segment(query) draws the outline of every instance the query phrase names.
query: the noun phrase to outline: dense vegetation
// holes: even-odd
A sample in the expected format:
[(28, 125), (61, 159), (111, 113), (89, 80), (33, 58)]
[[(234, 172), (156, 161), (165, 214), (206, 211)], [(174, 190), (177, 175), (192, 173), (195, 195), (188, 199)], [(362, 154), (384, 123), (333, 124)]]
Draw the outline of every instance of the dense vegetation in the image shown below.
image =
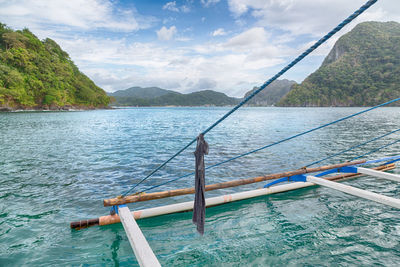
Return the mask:
[(318, 70), (310, 75), (300, 84), (294, 85), (292, 90), (280, 101), (278, 105), (289, 106), (369, 106), (378, 104), (400, 96), (400, 24), (395, 22), (365, 22), (359, 24), (351, 31), (340, 38), (336, 43)]
[[(297, 82), (284, 79), (282, 80), (277, 80), (273, 82), (260, 92), (248, 102), (248, 105), (253, 106), (270, 106), (274, 105), (284, 96), (290, 91), (292, 87)], [(259, 87), (256, 87), (249, 91), (245, 94), (245, 97), (249, 96), (249, 95), (255, 91)]]
[(20, 31), (14, 31), (5, 25), (0, 23), (0, 109), (32, 108), (43, 109), (52, 109), (74, 107), (87, 108), (107, 106), (110, 100), (104, 91), (93, 83), (89, 78), (79, 71), (77, 67), (72, 61), (67, 53), (63, 51), (56, 42), (48, 38), (43, 41), (41, 41), (32, 33), (27, 29)]
[(113, 105), (122, 106), (204, 106), (208, 105), (213, 106), (219, 106), (234, 105), (238, 103), (240, 99), (229, 97), (223, 93), (216, 92), (211, 90), (206, 90), (187, 94), (183, 94), (176, 92), (155, 87), (145, 88), (133, 87), (128, 89), (119, 91), (109, 94), (114, 97), (116, 101)]

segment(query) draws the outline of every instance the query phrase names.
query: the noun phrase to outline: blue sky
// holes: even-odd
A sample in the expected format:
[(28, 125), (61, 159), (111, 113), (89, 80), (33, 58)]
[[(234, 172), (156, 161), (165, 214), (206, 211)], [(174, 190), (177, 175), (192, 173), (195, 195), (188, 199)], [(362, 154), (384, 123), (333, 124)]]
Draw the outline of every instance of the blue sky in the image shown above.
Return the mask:
[[(365, 0), (222, 0), (144, 1), (114, 0), (38, 0), (32, 1), (10, 0), (0, 0), (0, 21), (15, 29), (28, 28), (41, 39), (49, 37), (58, 42), (82, 71), (104, 89), (110, 92), (134, 86), (156, 86), (185, 93), (194, 91), (210, 89), (226, 93), (231, 96), (242, 97), (246, 91), (264, 82), (325, 33), (330, 30), (365, 2)], [(400, 21), (400, 5), (397, 0), (381, 0), (338, 35), (282, 77), (300, 82), (308, 75), (317, 69), (339, 36), (349, 31), (359, 22), (372, 20), (381, 21)]]

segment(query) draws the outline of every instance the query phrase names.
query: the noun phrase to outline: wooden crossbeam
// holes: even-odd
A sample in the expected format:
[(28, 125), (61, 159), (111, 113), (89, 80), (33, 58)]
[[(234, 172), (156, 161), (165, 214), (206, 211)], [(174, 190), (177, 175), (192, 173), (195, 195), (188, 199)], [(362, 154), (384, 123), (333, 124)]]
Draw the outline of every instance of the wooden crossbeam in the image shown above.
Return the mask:
[(129, 240), (130, 243), (138, 262), (140, 266), (145, 267), (153, 267), (161, 266), (143, 234), (136, 222), (130, 211), (128, 207), (124, 206), (118, 208), (119, 216)]
[(380, 203), (394, 207), (400, 209), (400, 199), (398, 199), (382, 195), (372, 192), (364, 190), (347, 185), (342, 184), (324, 179), (312, 176), (307, 176), (307, 182), (309, 182), (334, 189), (349, 194), (374, 201)]

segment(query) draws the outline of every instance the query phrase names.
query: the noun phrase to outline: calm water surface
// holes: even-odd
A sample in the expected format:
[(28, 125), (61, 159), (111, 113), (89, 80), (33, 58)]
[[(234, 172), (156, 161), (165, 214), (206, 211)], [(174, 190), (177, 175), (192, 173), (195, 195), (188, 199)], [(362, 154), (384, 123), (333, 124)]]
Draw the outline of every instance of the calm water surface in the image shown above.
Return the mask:
[[(174, 153), (226, 112), (229, 108), (135, 108), (128, 109), (75, 112), (0, 113), (0, 266), (125, 266), (137, 264), (122, 226), (116, 225), (73, 231), (69, 229), (69, 221), (93, 218), (107, 214), (109, 209), (102, 207), (102, 199), (119, 195), (146, 175), (149, 171)], [(191, 220), (191, 213), (182, 213), (137, 221), (163, 266), (184, 266), (335, 265), (375, 265), (398, 266), (400, 259), (400, 212), (395, 209), (325, 188), (315, 187), (225, 205), (207, 209), (206, 234), (199, 237)], [(210, 170), (206, 174), (207, 184), (295, 169), (315, 160), (398, 128), (400, 124), (400, 108), (383, 108), (363, 115)], [(360, 108), (247, 108), (240, 110), (205, 136), (210, 145), (210, 153), (205, 160), (209, 165), (361, 110)], [(192, 171), (194, 166), (193, 146), (143, 185), (141, 189)], [(365, 176), (345, 183), (400, 199), (400, 183)], [(394, 134), (325, 163), (347, 160), (387, 143), (399, 139), (399, 134)], [(192, 200), (194, 196), (183, 196), (175, 198), (132, 204), (130, 208), (135, 209)], [(395, 145), (369, 156), (373, 158), (400, 154), (400, 145)], [(258, 184), (206, 193), (208, 197), (263, 186)], [(193, 178), (189, 177), (165, 186), (161, 190), (192, 186)]]

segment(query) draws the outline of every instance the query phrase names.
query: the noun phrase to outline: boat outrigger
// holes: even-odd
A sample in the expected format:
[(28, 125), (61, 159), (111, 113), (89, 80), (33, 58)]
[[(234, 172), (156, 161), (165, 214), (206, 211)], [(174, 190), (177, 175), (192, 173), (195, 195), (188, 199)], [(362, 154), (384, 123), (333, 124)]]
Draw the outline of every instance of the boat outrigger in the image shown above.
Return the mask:
[[(272, 174), (252, 178), (207, 185), (205, 190), (208, 191), (225, 188), (244, 185), (252, 183), (258, 183), (269, 180), (275, 180), (274, 183), (279, 182), (287, 182), (294, 181), (294, 183), (287, 183), (275, 186), (271, 183), (261, 188), (249, 191), (240, 192), (206, 199), (206, 206), (210, 207), (236, 201), (289, 191), (319, 185), (330, 187), (341, 191), (395, 207), (400, 209), (400, 200), (380, 195), (376, 198), (372, 197), (370, 198), (358, 195), (359, 191), (353, 187), (354, 190), (344, 190), (342, 186), (337, 186), (334, 181), (341, 181), (365, 175), (369, 175), (400, 182), (400, 176), (384, 172), (396, 168), (395, 163), (385, 163), (379, 166), (372, 168), (367, 168), (357, 167), (357, 165), (368, 164), (368, 161), (363, 160), (319, 167), (315, 168), (304, 168), (294, 171)], [(119, 206), (130, 203), (152, 200), (189, 194), (194, 194), (195, 189), (193, 187), (152, 193), (145, 193), (124, 197), (103, 200), (104, 206)], [(193, 201), (133, 211), (132, 214), (135, 220), (175, 213), (189, 211), (193, 210)], [(80, 229), (98, 225), (102, 226), (111, 224), (120, 223), (121, 219), (117, 212), (112, 215), (108, 215), (93, 219), (71, 222), (70, 226), (74, 229)], [(380, 159), (378, 161), (400, 160), (400, 156)], [(337, 175), (325, 177), (325, 179), (318, 178), (335, 172), (339, 173)], [(305, 174), (317, 173), (315, 172), (322, 172), (313, 176)], [(332, 181), (330, 183), (324, 183), (320, 180)], [(383, 198), (386, 202), (380, 202)]]
[[(400, 199), (393, 198), (337, 182), (340, 181), (365, 175), (400, 182), (400, 175), (385, 172), (395, 168), (395, 162), (400, 160), (400, 156), (393, 156), (369, 161), (360, 159), (381, 149), (399, 142), (398, 140), (380, 147), (343, 163), (310, 168), (310, 166), (382, 138), (399, 131), (398, 129), (367, 141), (325, 158), (309, 164), (305, 167), (292, 171), (270, 174), (252, 178), (236, 180), (213, 184), (205, 185), (204, 180), (204, 171), (209, 169), (276, 145), (354, 117), (400, 100), (400, 98), (394, 99), (379, 105), (372, 107), (325, 124), (231, 158), (205, 168), (203, 158), (198, 159), (196, 154), (196, 171), (134, 193), (129, 194), (146, 180), (197, 141), (199, 146), (199, 141), (207, 133), (291, 68), (314, 50), (375, 3), (378, 0), (370, 0), (275, 75), (204, 131), (171, 157), (156, 168), (124, 194), (115, 198), (103, 200), (104, 206), (112, 206), (110, 215), (103, 216), (98, 218), (73, 222), (69, 226), (75, 230), (97, 225), (107, 225), (122, 222), (124, 228), (140, 266), (161, 266), (137, 224), (135, 220), (179, 212), (191, 211), (194, 207), (198, 207), (197, 199), (204, 204), (201, 209), (231, 202), (294, 190), (317, 185), (327, 187), (349, 194), (380, 203), (388, 206), (400, 209)], [(138, 210), (131, 212), (126, 204), (183, 195), (195, 194), (196, 201), (191, 201)], [(256, 183), (271, 181), (262, 188), (204, 199), (204, 192), (208, 191)], [(196, 179), (196, 186), (194, 187), (147, 193), (146, 192), (182, 178), (195, 175)]]
[[(210, 207), (236, 201), (295, 190), (318, 185), (328, 187), (333, 189), (400, 209), (400, 199), (393, 198), (365, 190), (342, 184), (337, 182), (365, 175), (367, 175), (390, 180), (400, 182), (400, 175), (385, 172), (395, 168), (395, 162), (400, 160), (400, 156), (392, 157), (369, 161), (364, 160), (324, 166), (315, 168), (303, 168), (293, 171), (267, 175), (253, 178), (238, 180), (215, 184), (207, 185), (206, 190), (213, 190), (253, 183), (258, 183), (270, 180), (274, 181), (258, 189), (230, 194), (206, 199), (206, 206)], [(98, 225), (103, 226), (122, 222), (127, 235), (138, 261), (141, 266), (160, 266), (158, 261), (137, 224), (135, 220), (169, 214), (194, 210), (193, 209), (194, 202), (192, 201), (138, 210), (131, 212), (126, 205), (128, 203), (145, 201), (194, 193), (194, 188), (186, 188), (152, 193), (144, 193), (131, 196), (103, 200), (104, 206), (114, 206), (115, 213), (94, 219), (71, 222), (70, 226), (74, 229), (80, 229)], [(378, 163), (384, 163), (372, 168), (359, 167), (362, 165)], [(274, 185), (279, 182), (283, 182), (286, 184), (278, 185)], [(324, 178), (320, 177), (328, 176)]]

